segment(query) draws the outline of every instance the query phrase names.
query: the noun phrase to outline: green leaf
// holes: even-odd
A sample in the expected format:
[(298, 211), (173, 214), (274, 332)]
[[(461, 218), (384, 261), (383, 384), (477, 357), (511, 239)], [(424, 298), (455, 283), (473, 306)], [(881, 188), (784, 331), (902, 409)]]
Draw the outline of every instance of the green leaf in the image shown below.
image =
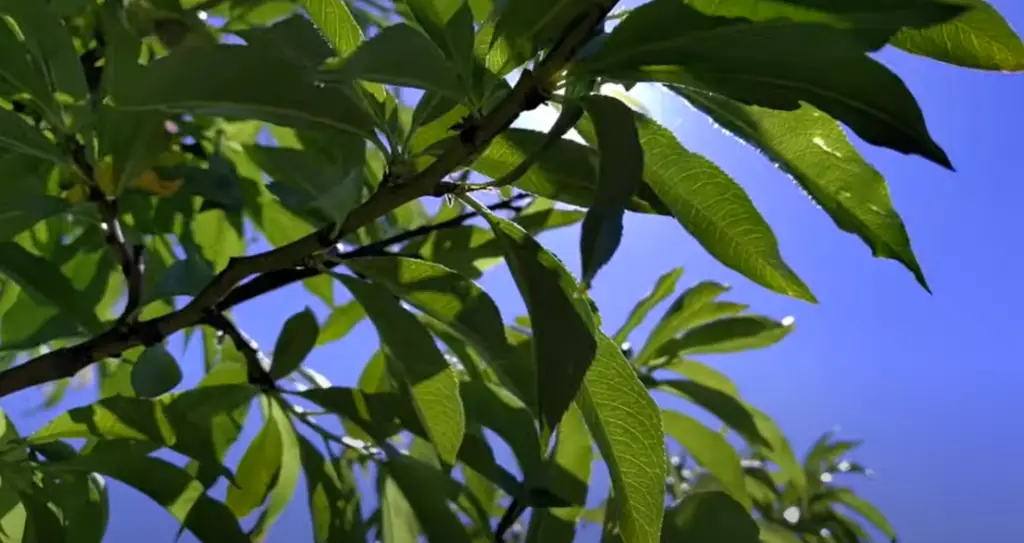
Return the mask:
[(308, 307), (289, 318), (283, 326), (274, 348), (270, 376), (276, 380), (289, 375), (299, 367), (315, 346), (319, 333), (319, 327), (316, 317)]
[(273, 486), (269, 492), (266, 506), (257, 519), (256, 525), (252, 528), (251, 533), (254, 540), (264, 540), (268, 530), (291, 502), (299, 481), (301, 462), (301, 455), (298, 442), (298, 436), (285, 409), (286, 404), (275, 400), (270, 402), (268, 409), (268, 421), (276, 425), (281, 445), (281, 458), (280, 467), (276, 474)]
[(670, 357), (679, 355), (732, 353), (769, 347), (779, 342), (791, 333), (794, 328), (792, 322), (780, 322), (763, 316), (740, 316), (720, 319), (695, 327), (679, 337), (666, 342), (658, 350), (658, 357)]
[(386, 541), (415, 541), (419, 539), (420, 529), (411, 506), (393, 478), (385, 474), (381, 476), (382, 481), (379, 486), (379, 491), (381, 502), (380, 510), (382, 539)]
[(157, 344), (147, 348), (139, 357), (132, 366), (131, 373), (131, 383), (133, 389), (140, 398), (153, 398), (168, 392), (181, 383), (183, 376), (181, 369), (177, 361), (166, 349), (162, 344)]
[(110, 156), (113, 184), (120, 193), (153, 167), (162, 153), (170, 149), (170, 136), (163, 125), (166, 116), (157, 111), (134, 111), (104, 106), (99, 109), (98, 132), (101, 158)]
[(476, 65), (474, 53), (474, 19), (467, 0), (405, 0), (405, 4), (411, 9), (416, 21), (449, 61), (455, 65), (458, 75), (464, 84), (472, 81)]
[(872, 524), (892, 541), (897, 541), (897, 536), (893, 527), (883, 514), (872, 504), (863, 498), (856, 495), (853, 491), (846, 489), (829, 489), (826, 493), (825, 499), (831, 502), (841, 504), (860, 516)]
[[(59, 486), (47, 490), (44, 497), (58, 507), (61, 513), (65, 532), (75, 536), (68, 541), (75, 543), (101, 543), (108, 526), (109, 516), (109, 499), (106, 481), (102, 476), (96, 473), (62, 475)], [(36, 446), (32, 449), (42, 455), (47, 461), (56, 462), (73, 458), (78, 453), (67, 444), (58, 441)]]
[(746, 490), (746, 478), (742, 468), (739, 455), (721, 434), (710, 429), (693, 418), (678, 412), (663, 410), (662, 417), (666, 433), (678, 442), (694, 460), (714, 476), (722, 485), (725, 491), (736, 501), (748, 510), (752, 508), (751, 499)]
[(69, 206), (65, 200), (44, 194), (23, 194), (8, 189), (0, 195), (0, 242), (12, 241), (16, 235), (32, 227), (41, 221), (68, 210)]
[[(59, 119), (59, 106), (49, 89), (45, 74), (38, 71), (31, 61), (32, 53), (26, 43), (21, 40), (10, 24), (5, 24), (0, 27), (0, 50), (3, 54), (0, 64), (0, 93), (8, 99), (23, 94), (29, 96), (42, 111), (44, 118), (52, 120)], [(4, 114), (16, 120), (22, 120), (5, 109)], [(4, 5), (4, 11), (10, 10), (10, 5)], [(15, 9), (20, 9), (21, 5), (15, 5)]]
[(628, 340), (629, 336), (645, 319), (652, 310), (674, 292), (678, 281), (683, 272), (683, 268), (676, 268), (659, 277), (651, 291), (635, 304), (626, 320), (613, 337), (618, 344)]
[(347, 463), (328, 461), (302, 434), (297, 434), (299, 448), (306, 484), (315, 543), (324, 543), (340, 541), (361, 541), (365, 539), (360, 508), (360, 502), (355, 479)]
[(96, 314), (94, 308), (84, 298), (83, 293), (74, 286), (69, 279), (58, 267), (48, 260), (29, 252), (19, 244), (11, 242), (1, 242), (0, 247), (0, 272), (15, 282), (35, 300), (58, 308), (76, 321), (86, 332), (97, 333), (103, 330), (103, 326)]
[(643, 184), (644, 162), (644, 150), (640, 143), (633, 111), (619, 100), (599, 95), (590, 95), (583, 100), (584, 107), (594, 125), (600, 158), (598, 169), (599, 176), (597, 194), (583, 222), (580, 240), (583, 284), (589, 285), (599, 270), (610, 261), (621, 241), (623, 226), (623, 215), (631, 199)]
[(256, 119), (291, 127), (333, 131), (372, 138), (373, 120), (342, 88), (314, 84), (303, 66), (261, 48), (228, 45), (186, 47), (154, 61), (141, 71), (138, 78), (114, 95), (116, 106), (127, 110), (152, 110), (220, 115), (231, 118)]
[(274, 480), (281, 468), (283, 458), (281, 433), (275, 421), (268, 419), (249, 446), (238, 465), (235, 475), (236, 485), (228, 485), (225, 502), (237, 518), (244, 518), (261, 505), (273, 487)]
[[(327, 221), (341, 222), (360, 201), (364, 182), (363, 171), (352, 164), (362, 160), (361, 156), (353, 161), (349, 156), (333, 157), (322, 157), (308, 149), (298, 149), (260, 145), (252, 145), (245, 148), (247, 155), (275, 181), (269, 188), (293, 209)], [(351, 152), (362, 151), (363, 142), (359, 141), (359, 149), (352, 149)]]
[(716, 301), (717, 297), (730, 289), (726, 286), (710, 281), (703, 281), (684, 291), (670, 306), (649, 335), (645, 344), (634, 362), (638, 365), (646, 365), (651, 364), (664, 345), (686, 330), (717, 319), (727, 317), (744, 311), (748, 306), (733, 303)]
[(316, 345), (321, 346), (341, 339), (347, 335), (354, 327), (367, 316), (361, 305), (354, 301), (349, 301), (342, 305), (334, 308), (320, 328), (319, 334), (317, 338)]
[(249, 402), (256, 390), (248, 385), (220, 385), (202, 387), (153, 400), (123, 396), (113, 396), (102, 399), (92, 404), (72, 409), (54, 419), (26, 440), (32, 444), (50, 442), (59, 439), (86, 438), (99, 438), (104, 441), (123, 440), (135, 440), (169, 448), (204, 464), (218, 467), (218, 474), (231, 475), (220, 463), (224, 447), (218, 447), (211, 427), (217, 415), (232, 411)]
[(457, 74), (436, 45), (420, 31), (404, 23), (397, 23), (383, 28), (373, 37), (359, 46), (344, 62), (338, 70), (321, 71), (320, 76), (326, 81), (340, 81), (363, 80), (386, 84), (419, 88), (436, 91), (459, 101), (465, 94)]
[(596, 54), (584, 60), (581, 71), (627, 81), (655, 81), (680, 84), (729, 97), (748, 104), (793, 111), (805, 101), (846, 124), (865, 141), (908, 154), (917, 154), (951, 170), (948, 156), (930, 136), (918, 104), (900, 78), (866, 54), (882, 45), (867, 43), (853, 31), (818, 24), (779, 20), (761, 22), (705, 15), (677, 0), (655, 0), (632, 11), (614, 30)]
[(440, 458), (449, 465), (453, 464), (465, 433), (465, 414), (459, 394), (459, 383), (453, 371), (422, 324), (408, 310), (404, 309), (393, 295), (382, 287), (349, 276), (335, 275), (352, 293), (355, 298), (364, 308), (377, 329), (382, 342), (394, 358), (402, 379), (408, 387), (415, 410)]
[(554, 42), (573, 20), (589, 9), (599, 9), (600, 4), (583, 0), (519, 0), (506, 2), (495, 23), (494, 37), (491, 45), (492, 49), (502, 42), (506, 44), (509, 52), (514, 54), (514, 65), (518, 66), (533, 56), (536, 52), (549, 46)]
[(363, 33), (345, 3), (334, 0), (299, 0), (299, 4), (303, 6), (311, 19), (338, 56), (345, 58), (355, 51), (363, 39)]
[(45, 76), (52, 94), (63, 94), (65, 100), (70, 99), (77, 102), (83, 101), (88, 91), (83, 70), (70, 34), (59, 16), (45, 3), (8, 1), (3, 3), (3, 10), (15, 20), (35, 63), (45, 69)]
[[(237, 440), (244, 426), (252, 403), (244, 400), (236, 406), (210, 416), (204, 429), (209, 435), (211, 457), (222, 464), (227, 451)], [(244, 362), (236, 363), (222, 361), (208, 371), (197, 387), (206, 387), (228, 385), (238, 385), (247, 386), (247, 372)], [(212, 465), (193, 460), (186, 468), (208, 489), (216, 483), (221, 473), (220, 464)], [(191, 411), (191, 406), (179, 399), (185, 412)]]
[(579, 391), (585, 376), (597, 353), (597, 343), (595, 339), (595, 319), (588, 299), (562, 263), (519, 226), (495, 215), (471, 198), (469, 204), (488, 221), (496, 237), (502, 244), (510, 270), (527, 307), (534, 328), (533, 349), (537, 370), (538, 407), (543, 424), (542, 443), (550, 435)]
[(663, 504), (666, 449), (661, 415), (657, 406), (616, 344), (601, 333), (598, 338), (598, 351), (576, 402), (583, 414), (587, 425), (608, 468), (615, 497), (617, 518), (625, 541), (639, 543), (656, 541), (661, 530)]
[(462, 398), (470, 420), (495, 432), (511, 449), (522, 474), (523, 484), (529, 489), (537, 488), (545, 484), (543, 471), (543, 451), (534, 421), (533, 415), (524, 403), (507, 390), (492, 384), (469, 380), (461, 385)]
[(31, 126), (17, 114), (7, 109), (0, 109), (0, 148), (5, 148), (20, 153), (52, 162), (59, 165), (68, 163), (59, 148), (42, 135), (40, 131)]
[(716, 259), (757, 283), (776, 292), (812, 302), (816, 299), (807, 287), (782, 259), (774, 233), (740, 186), (706, 158), (685, 150), (672, 133), (651, 119), (638, 115), (638, 128), (645, 154), (644, 163), (646, 181), (685, 229)]
[(1024, 71), (1024, 43), (994, 7), (981, 0), (968, 0), (962, 3), (971, 5), (971, 9), (951, 21), (926, 28), (906, 28), (897, 33), (890, 43), (905, 51), (960, 66), (979, 69), (1017, 72)]
[(535, 509), (532, 514), (527, 535), (527, 543), (554, 541), (572, 541), (586, 502), (593, 460), (593, 445), (582, 414), (576, 406), (571, 406), (558, 427), (553, 451), (549, 461), (546, 488), (573, 506), (566, 507)]
[(665, 512), (665, 521), (661, 541), (666, 543), (684, 541), (688, 543), (716, 543), (728, 541), (730, 543), (760, 543), (759, 527), (742, 505), (724, 492), (710, 491), (702, 491), (689, 494), (682, 501)]
[(121, 442), (103, 440), (89, 452), (66, 461), (52, 463), (48, 469), (66, 469), (101, 473), (116, 479), (134, 488), (165, 508), (203, 543), (246, 543), (250, 541), (239, 525), (237, 519), (225, 505), (206, 496), (204, 486), (184, 470), (164, 460), (142, 454)]
[[(460, 491), (457, 483), (450, 479), (438, 468), (426, 462), (396, 451), (392, 448), (384, 467), (406, 500), (427, 539), (431, 541), (442, 541), (456, 543), (469, 543), (469, 538), (466, 529), (449, 506), (449, 501), (456, 497)], [(423, 491), (431, 488), (430, 492)]]
[(683, 97), (717, 123), (748, 143), (790, 176), (826, 211), (840, 229), (858, 236), (870, 247), (874, 256), (896, 260), (912, 272), (919, 283), (927, 290), (928, 285), (911, 247), (911, 243), (901, 218), (894, 208), (884, 178), (859, 155), (838, 124), (808, 104), (792, 112), (778, 111), (741, 104), (725, 98), (674, 86), (673, 91)]
[[(590, 206), (595, 200), (597, 191), (596, 150), (571, 140), (562, 138), (551, 144), (549, 148), (516, 183), (516, 188), (547, 198), (580, 206)], [(499, 134), (470, 167), (475, 171), (493, 179), (499, 179), (511, 172), (528, 157), (531, 150), (539, 148), (547, 136), (545, 132), (513, 128)], [(645, 184), (630, 201), (629, 210), (646, 213), (670, 214), (669, 210)]]
[(354, 271), (386, 287), (421, 311), (444, 324), (469, 341), (488, 361), (492, 366), (499, 367), (507, 361), (509, 348), (500, 312), (492, 299), (472, 281), (441, 265), (417, 259), (394, 257), (373, 257), (347, 260), (346, 265)]

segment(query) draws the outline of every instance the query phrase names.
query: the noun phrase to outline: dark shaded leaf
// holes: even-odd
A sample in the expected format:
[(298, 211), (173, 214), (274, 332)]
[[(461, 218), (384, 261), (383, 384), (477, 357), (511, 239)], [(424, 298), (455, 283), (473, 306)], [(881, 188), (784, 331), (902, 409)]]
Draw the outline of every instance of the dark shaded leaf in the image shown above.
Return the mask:
[(315, 543), (324, 543), (340, 541), (361, 541), (365, 539), (360, 509), (359, 497), (353, 475), (345, 462), (330, 462), (301, 434), (297, 434), (299, 448), (308, 494), (308, 506), (310, 510)]
[(539, 542), (572, 541), (576, 533), (576, 528), (586, 502), (593, 459), (593, 445), (582, 415), (577, 406), (571, 406), (558, 427), (553, 451), (547, 465), (547, 486), (555, 494), (572, 505), (568, 507), (538, 508), (533, 511), (527, 535), (527, 543)]
[(684, 541), (688, 543), (760, 543), (759, 528), (741, 504), (737, 502), (726, 493), (715, 491), (702, 491), (689, 494), (683, 500), (666, 511), (664, 527), (661, 538), (664, 543)]
[(909, 269), (926, 290), (928, 285), (911, 247), (911, 243), (901, 218), (893, 206), (884, 178), (859, 155), (838, 124), (808, 104), (790, 113), (745, 105), (722, 97), (674, 86), (673, 90), (719, 124), (761, 152), (778, 167), (792, 177), (829, 215), (840, 229), (858, 236), (870, 247), (874, 256), (896, 260)]
[(493, 214), (474, 200), (470, 200), (470, 205), (488, 221), (497, 239), (502, 243), (510, 269), (526, 305), (534, 327), (533, 346), (537, 370), (538, 406), (543, 424), (542, 443), (550, 435), (581, 387), (583, 380), (597, 353), (595, 337), (595, 319), (586, 296), (561, 262), (518, 226)]
[(593, 123), (600, 157), (598, 168), (598, 187), (595, 199), (583, 221), (580, 242), (583, 284), (588, 286), (600, 269), (611, 260), (621, 241), (623, 226), (623, 216), (630, 201), (643, 184), (644, 164), (644, 149), (640, 144), (633, 111), (619, 100), (599, 95), (591, 95), (582, 100), (586, 111)]
[[(449, 506), (449, 501), (457, 497), (460, 490), (457, 483), (449, 478), (438, 468), (428, 463), (392, 449), (384, 468), (407, 501), (426, 538), (431, 541), (442, 541), (455, 543), (468, 542), (469, 538), (467, 531)], [(423, 491), (431, 488), (430, 492)]]
[(117, 106), (129, 110), (153, 110), (198, 113), (260, 120), (293, 127), (336, 131), (370, 138), (373, 125), (372, 118), (343, 90), (336, 87), (316, 85), (306, 74), (305, 68), (263, 48), (231, 45), (186, 47), (152, 62), (139, 74), (139, 78), (113, 96)]
[(364, 308), (376, 327), (381, 340), (396, 362), (395, 369), (399, 369), (401, 377), (407, 386), (416, 412), (441, 459), (449, 465), (453, 464), (465, 432), (465, 415), (459, 393), (459, 384), (453, 371), (422, 324), (407, 310), (403, 308), (393, 295), (382, 287), (349, 276), (335, 275), (345, 285)]
[(843, 505), (869, 522), (888, 537), (892, 541), (897, 541), (897, 536), (894, 529), (883, 513), (868, 501), (856, 495), (853, 491), (846, 489), (830, 489), (826, 494), (824, 499), (830, 502)]
[(299, 367), (315, 346), (320, 332), (316, 317), (308, 307), (292, 316), (286, 321), (275, 344), (273, 352), (273, 361), (269, 372), (271, 377), (276, 380), (289, 375)]
[(40, 221), (51, 217), (67, 210), (69, 206), (65, 200), (44, 194), (20, 194), (5, 187), (5, 192), (0, 195), (0, 242), (12, 241), (16, 235), (32, 227)]
[(668, 341), (659, 348), (658, 355), (668, 357), (679, 355), (732, 353), (769, 347), (779, 342), (791, 333), (794, 328), (792, 322), (780, 322), (763, 316), (738, 316), (715, 320), (691, 329), (681, 336)]
[(139, 357), (132, 366), (131, 373), (131, 383), (133, 389), (140, 398), (154, 398), (170, 391), (182, 381), (183, 375), (177, 360), (170, 354), (162, 344), (157, 344), (147, 348)]
[(21, 245), (11, 242), (0, 243), (0, 272), (13, 280), (35, 300), (52, 305), (74, 318), (85, 331), (98, 334), (104, 328), (92, 306), (85, 300), (82, 292), (78, 290), (56, 265), (40, 256), (30, 253)]
[(881, 47), (858, 39), (856, 31), (781, 19), (763, 22), (705, 15), (677, 0), (655, 0), (636, 9), (617, 27), (595, 55), (584, 60), (581, 70), (627, 81), (656, 81), (680, 84), (727, 96), (748, 104), (793, 111), (805, 101), (844, 123), (867, 142), (908, 154), (917, 154), (951, 170), (948, 157), (930, 135), (918, 104), (899, 77), (865, 54)]

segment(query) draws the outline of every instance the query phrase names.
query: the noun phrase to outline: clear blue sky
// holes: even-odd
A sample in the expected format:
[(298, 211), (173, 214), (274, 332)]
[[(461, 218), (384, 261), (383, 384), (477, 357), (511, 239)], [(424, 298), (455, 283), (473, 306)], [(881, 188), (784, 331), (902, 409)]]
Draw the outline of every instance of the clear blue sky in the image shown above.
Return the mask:
[[(873, 259), (860, 240), (842, 233), (790, 181), (752, 151), (715, 128), (684, 106), (662, 102), (658, 115), (690, 149), (706, 154), (742, 183), (778, 235), (784, 255), (821, 300), (816, 306), (774, 295), (716, 264), (669, 218), (629, 216), (622, 248), (596, 281), (593, 295), (612, 331), (659, 275), (676, 266), (685, 267), (684, 285), (712, 278), (735, 286), (731, 298), (751, 305), (754, 311), (778, 317), (795, 316), (798, 330), (780, 345), (765, 351), (705, 359), (734, 378), (750, 401), (777, 419), (801, 453), (819, 433), (839, 425), (843, 435), (867, 441), (856, 457), (876, 471), (876, 478), (857, 487), (889, 515), (905, 543), (1024, 542), (1020, 489), (1024, 487), (1024, 467), (1015, 456), (1024, 448), (1021, 402), (1012, 400), (1024, 390), (1024, 318), (1020, 317), (1024, 296), (1019, 277), (1024, 264), (1021, 217), (1024, 191), (1024, 77), (969, 71), (885, 50), (880, 58), (896, 69), (919, 99), (933, 134), (950, 155), (958, 171), (955, 175), (922, 160), (860, 145), (867, 158), (888, 178), (895, 202), (904, 219), (935, 295), (928, 295), (895, 263)], [(114, 484), (109, 542), (134, 541), (143, 533), (152, 541), (172, 541), (178, 525), (170, 516), (132, 490)], [(269, 349), (284, 319), (307, 303), (323, 315), (323, 307), (298, 286), (243, 306), (237, 315), (246, 330)], [(365, 321), (345, 340), (314, 352), (312, 365), (338, 384), (352, 384), (377, 343), (373, 329)], [(269, 542), (308, 541), (311, 533), (301, 486), (292, 505), (270, 533)], [(481, 281), (509, 319), (525, 312), (507, 270), (497, 269)], [(29, 414), (42, 398), (36, 390), (4, 400), (4, 407), (24, 434), (35, 429), (55, 413)], [(578, 272), (576, 227), (542, 236), (542, 241)], [(1017, 0), (994, 0), (1013, 27), (1024, 30), (1024, 4)], [(197, 380), (200, 364), (195, 355), (183, 358), (189, 382)], [(61, 408), (90, 401), (92, 391), (71, 394)], [(644, 337), (650, 323), (634, 337)]]

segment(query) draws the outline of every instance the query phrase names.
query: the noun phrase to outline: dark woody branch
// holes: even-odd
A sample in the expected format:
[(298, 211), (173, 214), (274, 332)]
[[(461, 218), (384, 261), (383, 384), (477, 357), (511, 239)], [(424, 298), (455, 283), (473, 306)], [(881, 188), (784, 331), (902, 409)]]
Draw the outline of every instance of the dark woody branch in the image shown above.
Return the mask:
[(272, 390), (277, 387), (268, 373), (270, 361), (263, 353), (256, 342), (244, 332), (221, 311), (211, 310), (203, 321), (203, 323), (223, 333), (235, 346), (245, 359), (248, 382), (265, 390)]
[[(531, 71), (525, 70), (511, 90), (492, 110), (467, 122), (456, 137), (449, 140), (438, 158), (422, 171), (384, 185), (365, 202), (350, 213), (342, 223), (330, 225), (286, 245), (262, 253), (234, 258), (186, 306), (172, 313), (150, 320), (124, 323), (79, 344), (50, 351), (0, 373), (0, 397), (38, 385), (72, 376), (97, 360), (119, 356), (130, 348), (158, 343), (175, 332), (201, 323), (220, 307), (238, 285), (250, 277), (297, 268), (333, 248), (338, 241), (402, 205), (425, 196), (444, 196), (458, 191), (460, 184), (444, 181), (450, 174), (463, 168), (516, 120), (521, 113), (539, 106), (549, 98), (551, 82), (566, 67), (603, 21), (617, 0), (594, 0), (585, 6), (557, 43)], [(122, 258), (122, 262), (134, 263), (135, 259)], [(133, 251), (125, 250), (121, 255), (134, 255)]]

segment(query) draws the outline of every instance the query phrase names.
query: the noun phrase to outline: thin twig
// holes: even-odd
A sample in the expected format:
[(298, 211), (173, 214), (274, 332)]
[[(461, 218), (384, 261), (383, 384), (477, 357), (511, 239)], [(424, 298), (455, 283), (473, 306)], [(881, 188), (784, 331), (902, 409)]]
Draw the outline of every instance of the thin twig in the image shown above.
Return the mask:
[(245, 358), (248, 382), (265, 390), (276, 390), (276, 385), (268, 372), (271, 362), (262, 351), (257, 342), (243, 332), (240, 328), (221, 312), (217, 311), (211, 311), (203, 322), (226, 335)]
[[(326, 255), (324, 266), (332, 268), (342, 264), (348, 259), (370, 256), (379, 256), (389, 254), (388, 249), (396, 245), (439, 231), (456, 228), (479, 216), (478, 212), (470, 211), (438, 223), (425, 225), (350, 251)], [(323, 273), (321, 269), (305, 266), (264, 273), (241, 285), (232, 290), (217, 307), (223, 311), (288, 285)], [(518, 209), (517, 204), (533, 196), (525, 193), (520, 193), (491, 205), (487, 208), (493, 211), (513, 209)]]
[(178, 331), (202, 322), (239, 284), (251, 277), (270, 272), (295, 268), (335, 246), (337, 242), (404, 204), (426, 196), (443, 197), (456, 191), (459, 185), (444, 180), (447, 176), (461, 168), (486, 148), (494, 138), (509, 128), (522, 112), (534, 109), (549, 99), (551, 81), (564, 70), (601, 24), (617, 0), (593, 0), (582, 7), (581, 12), (564, 31), (559, 40), (535, 66), (533, 71), (525, 70), (507, 95), (484, 115), (469, 120), (456, 137), (449, 140), (436, 160), (421, 171), (380, 187), (370, 198), (350, 213), (341, 224), (332, 224), (288, 244), (265, 252), (234, 258), (185, 307), (161, 317), (116, 327), (76, 345), (53, 350), (0, 373), (0, 397), (38, 385), (72, 376), (97, 360), (119, 356), (129, 348), (156, 343)]

